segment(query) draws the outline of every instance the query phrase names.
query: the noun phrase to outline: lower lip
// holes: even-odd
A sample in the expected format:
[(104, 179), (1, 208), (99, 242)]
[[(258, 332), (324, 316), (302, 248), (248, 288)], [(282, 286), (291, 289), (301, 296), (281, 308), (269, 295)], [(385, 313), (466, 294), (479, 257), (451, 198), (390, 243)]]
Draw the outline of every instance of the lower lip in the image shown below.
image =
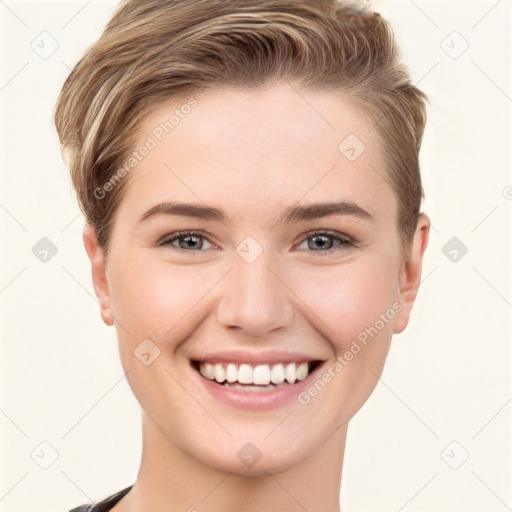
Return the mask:
[(315, 378), (318, 371), (322, 368), (323, 364), (321, 364), (302, 381), (298, 381), (294, 384), (277, 387), (273, 390), (261, 391), (254, 390), (246, 391), (241, 390), (224, 386), (202, 376), (198, 370), (194, 368), (195, 372), (206, 389), (217, 399), (233, 407), (256, 411), (267, 410), (278, 408), (290, 403), (302, 392), (310, 385)]

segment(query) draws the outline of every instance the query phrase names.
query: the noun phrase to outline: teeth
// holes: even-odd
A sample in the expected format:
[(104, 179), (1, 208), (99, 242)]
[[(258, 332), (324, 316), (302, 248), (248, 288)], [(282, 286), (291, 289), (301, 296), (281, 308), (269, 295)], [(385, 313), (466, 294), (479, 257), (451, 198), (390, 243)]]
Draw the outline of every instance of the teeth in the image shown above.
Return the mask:
[(292, 384), (295, 382), (296, 374), (296, 368), (295, 363), (290, 363), (292, 364), (287, 365), (285, 369), (285, 377), (286, 381), (290, 384)]
[(213, 365), (209, 364), (205, 364), (207, 365), (201, 365), (200, 368), (202, 375), (211, 380), (215, 379), (214, 378), (214, 369)]
[[(251, 366), (247, 364), (241, 364), (238, 370), (238, 379), (237, 379), (240, 384), (253, 384), (253, 370)], [(218, 366), (222, 367), (222, 364), (215, 364), (216, 368)]]
[(270, 381), (270, 369), (269, 365), (259, 365), (254, 368), (253, 373), (253, 383), (257, 385), (269, 385)]
[(214, 377), (217, 382), (222, 383), (226, 378), (226, 373), (223, 366), (221, 365), (215, 365), (214, 368)]
[(284, 382), (285, 378), (285, 372), (283, 364), (279, 363), (272, 368), (271, 373), (271, 379), (272, 383), (276, 384), (280, 384)]
[(199, 370), (202, 375), (210, 380), (214, 380), (219, 383), (225, 382), (252, 385), (268, 386), (271, 383), (275, 385), (282, 384), (285, 380), (289, 384), (293, 384), (298, 380), (304, 380), (309, 374), (309, 362), (304, 362), (296, 364), (295, 362), (286, 364), (280, 363), (271, 366), (267, 364), (252, 366), (248, 364), (220, 363), (215, 364), (207, 363), (200, 363)]
[(296, 375), (298, 380), (303, 380), (308, 376), (309, 372), (309, 368), (307, 363), (302, 363), (297, 367), (296, 371)]
[[(237, 381), (238, 375), (238, 371), (237, 366), (231, 363), (227, 365), (226, 378), (229, 383), (232, 383)], [(213, 369), (213, 365), (208, 365), (212, 366)]]

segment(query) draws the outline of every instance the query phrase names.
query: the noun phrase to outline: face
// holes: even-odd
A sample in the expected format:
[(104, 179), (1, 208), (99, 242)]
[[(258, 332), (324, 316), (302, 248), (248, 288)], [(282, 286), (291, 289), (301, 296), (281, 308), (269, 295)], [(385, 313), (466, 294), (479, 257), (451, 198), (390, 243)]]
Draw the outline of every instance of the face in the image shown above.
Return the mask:
[[(420, 279), (422, 255), (428, 239), (428, 219), (421, 217), (407, 266), (402, 258), (395, 194), (383, 178), (383, 155), (370, 120), (348, 102), (321, 92), (300, 92), (281, 84), (246, 93), (226, 90), (195, 97), (198, 104), (159, 140), (154, 131), (186, 102), (158, 107), (141, 129), (137, 149), (151, 138), (157, 143), (125, 179), (129, 180), (116, 214), (107, 259), (103, 259), (90, 227), (83, 236), (93, 265), (93, 279), (106, 322), (112, 317), (117, 331), (121, 360), (128, 382), (148, 419), (158, 426), (168, 442), (203, 463), (226, 472), (249, 473), (236, 455), (250, 441), (264, 456), (251, 473), (289, 469), (311, 455), (339, 425), (348, 422), (370, 396), (382, 371), (393, 333), (404, 330)], [(263, 391), (269, 379), (282, 380), (283, 374), (291, 380)], [(247, 384), (229, 387), (214, 380), (238, 379)], [(199, 208), (171, 208), (170, 203), (192, 204)], [(248, 386), (255, 378), (257, 391)]]

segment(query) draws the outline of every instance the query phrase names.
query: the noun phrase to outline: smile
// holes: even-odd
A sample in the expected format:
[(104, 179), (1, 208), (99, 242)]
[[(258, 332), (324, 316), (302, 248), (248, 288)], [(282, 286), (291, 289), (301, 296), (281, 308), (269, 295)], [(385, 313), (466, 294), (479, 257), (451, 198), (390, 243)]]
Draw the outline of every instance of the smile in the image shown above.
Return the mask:
[(208, 391), (216, 398), (232, 406), (252, 410), (270, 409), (284, 405), (292, 401), (300, 393), (302, 389), (308, 386), (313, 374), (325, 361), (317, 360), (313, 361), (280, 362), (268, 364), (255, 364), (232, 362), (208, 362), (192, 361), (192, 365), (200, 376), (201, 381)]
[(220, 384), (228, 385), (232, 384), (266, 386), (272, 385), (279, 385), (284, 383), (293, 384), (298, 380), (303, 380), (309, 375), (313, 362), (291, 362), (293, 363), (261, 364), (257, 365), (230, 363), (218, 363), (214, 364), (206, 363), (199, 364), (199, 371), (203, 376)]

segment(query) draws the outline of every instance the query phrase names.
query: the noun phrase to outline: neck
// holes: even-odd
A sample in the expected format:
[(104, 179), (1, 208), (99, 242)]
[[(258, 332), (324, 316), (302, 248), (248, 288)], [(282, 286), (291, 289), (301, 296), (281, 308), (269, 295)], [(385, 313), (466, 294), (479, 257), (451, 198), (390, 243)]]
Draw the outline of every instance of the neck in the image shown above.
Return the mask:
[(245, 510), (256, 512), (280, 511), (286, 512), (310, 510), (330, 512), (339, 512), (341, 476), (347, 430), (346, 423), (334, 428), (330, 436), (319, 445), (311, 455), (296, 465), (278, 473), (266, 471), (258, 476), (249, 476), (220, 471), (191, 456), (169, 440), (158, 426), (143, 412), (142, 421), (142, 457), (137, 479), (132, 489), (111, 511), (126, 512), (145, 510), (166, 511), (209, 512), (213, 511), (234, 512)]

